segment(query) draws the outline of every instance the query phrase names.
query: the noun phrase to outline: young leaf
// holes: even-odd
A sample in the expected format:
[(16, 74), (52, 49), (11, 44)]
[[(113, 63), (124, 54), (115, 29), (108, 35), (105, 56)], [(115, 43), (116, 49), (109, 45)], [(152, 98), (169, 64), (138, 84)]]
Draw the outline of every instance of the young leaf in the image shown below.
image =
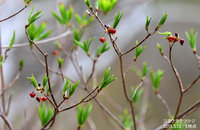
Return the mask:
[(43, 88), (46, 86), (48, 79), (46, 72), (45, 75), (43, 78)]
[(70, 98), (74, 93), (80, 81), (77, 82), (77, 83), (72, 86), (70, 83), (69, 91), (69, 95), (66, 97)]
[(2, 66), (5, 61), (4, 57), (2, 55), (1, 57), (0, 68)]
[(108, 13), (109, 11), (113, 10), (113, 9), (116, 4), (117, 0), (98, 0), (98, 3), (100, 10), (104, 12), (104, 14)]
[(61, 70), (64, 60), (65, 59), (63, 59), (59, 57), (58, 58), (58, 65)]
[(148, 15), (147, 17), (145, 27), (146, 30), (148, 30), (148, 28), (152, 19), (152, 17), (148, 18)]
[[(146, 47), (147, 46), (141, 47), (143, 46), (140, 46), (136, 47), (136, 48), (134, 60), (135, 62), (137, 59)], [(138, 45), (138, 41), (136, 41), (136, 45)]]
[(32, 77), (27, 77), (31, 82), (34, 87), (37, 88), (38, 86), (38, 84), (33, 74), (32, 73)]
[(60, 50), (62, 50), (63, 49), (61, 44), (57, 41), (53, 43), (55, 44), (54, 45)]
[(115, 29), (119, 23), (124, 13), (125, 12), (121, 13), (120, 12), (116, 15), (115, 13), (115, 20), (113, 24), (113, 28)]
[(157, 45), (159, 51), (161, 55), (163, 55), (163, 51), (162, 47), (158, 42)]
[(106, 42), (103, 44), (104, 45), (98, 48), (96, 53), (96, 57), (98, 57), (102, 54), (110, 49), (110, 47), (107, 47), (108, 43), (109, 42)]
[(165, 22), (168, 16), (167, 12), (164, 14), (163, 14), (161, 19), (158, 24), (158, 28), (160, 28)]
[[(116, 78), (114, 78), (114, 75), (112, 75), (110, 76), (110, 67), (107, 70), (105, 70), (104, 76), (101, 85), (98, 87), (101, 89), (105, 88), (109, 84), (113, 81), (116, 80)], [(110, 77), (109, 77), (110, 76)]]
[(91, 0), (84, 0), (85, 4), (90, 8), (92, 7), (90, 1)]
[(26, 7), (30, 5), (32, 1), (33, 0), (24, 0), (24, 2)]
[(50, 107), (48, 110), (45, 103), (43, 103), (43, 106), (39, 105), (38, 106), (38, 112), (41, 123), (41, 126), (44, 126), (52, 117), (54, 113), (54, 110)]
[(19, 64), (19, 70), (23, 70), (22, 69), (24, 65), (24, 60), (22, 59), (20, 59)]
[(187, 39), (194, 53), (196, 53), (196, 42), (198, 33), (196, 32), (194, 36), (194, 32), (192, 28), (191, 30), (190, 33), (190, 37), (188, 33), (189, 32), (185, 32)]
[[(143, 92), (143, 88), (140, 89), (138, 90), (137, 91), (135, 89), (133, 89), (132, 94), (133, 96), (132, 96), (132, 102), (133, 104), (136, 104), (139, 99), (141, 96)], [(136, 91), (136, 92), (135, 91)]]
[(15, 41), (15, 31), (14, 31), (10, 42), (9, 45), (8, 49), (9, 51), (12, 47)]
[(39, 15), (41, 14), (41, 11), (37, 11), (34, 15), (32, 15), (34, 8), (34, 6), (32, 10), (29, 14), (28, 20), (28, 24), (26, 25), (31, 25), (33, 23), (43, 15)]
[(72, 27), (73, 31), (74, 42), (76, 39), (76, 41), (80, 41), (83, 35), (84, 31), (76, 29), (73, 25)]
[(162, 70), (157, 70), (156, 74), (154, 75), (153, 71), (151, 71), (150, 75), (151, 73), (151, 78), (154, 89), (155, 92), (158, 92), (160, 82), (163, 76), (163, 72), (164, 73)]
[(143, 64), (142, 77), (143, 80), (146, 76), (148, 74), (146, 73), (150, 70), (146, 67), (147, 63), (145, 61)]
[(169, 36), (172, 36), (172, 33), (170, 32), (165, 32), (161, 33), (163, 32), (157, 32), (161, 35), (165, 35), (167, 36), (162, 38), (164, 39), (168, 39)]

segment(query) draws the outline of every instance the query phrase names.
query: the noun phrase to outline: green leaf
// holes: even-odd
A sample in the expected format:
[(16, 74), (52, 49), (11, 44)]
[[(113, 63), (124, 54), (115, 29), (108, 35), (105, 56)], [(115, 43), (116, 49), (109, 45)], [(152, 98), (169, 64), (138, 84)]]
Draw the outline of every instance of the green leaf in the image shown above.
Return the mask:
[(64, 24), (64, 22), (62, 18), (57, 14), (55, 13), (57, 12), (51, 11), (52, 15), (58, 20), (60, 24)]
[(72, 86), (69, 87), (69, 93), (68, 98), (70, 98), (74, 93), (80, 81), (77, 82), (77, 83)]
[(47, 38), (52, 32), (52, 30), (50, 30), (45, 33), (40, 35), (38, 40), (41, 40)]
[(156, 92), (158, 91), (160, 82), (163, 76), (163, 73), (165, 73), (161, 70), (157, 70), (156, 74), (154, 75), (153, 71), (151, 71), (150, 75), (151, 73), (151, 78), (154, 89), (155, 93)]
[[(134, 104), (136, 104), (139, 99), (141, 96), (143, 92), (143, 88), (142, 88), (138, 90), (137, 89), (136, 93), (134, 88), (132, 92), (133, 97), (132, 95), (132, 102)], [(134, 91), (135, 93), (135, 95), (133, 95), (134, 94)]]
[(43, 88), (46, 86), (48, 79), (46, 72), (45, 75), (43, 78)]
[(104, 45), (98, 48), (96, 53), (96, 57), (98, 57), (102, 54), (110, 49), (110, 47), (107, 47), (108, 43), (109, 42), (106, 42), (103, 44)]
[(34, 7), (33, 8), (29, 15), (28, 20), (28, 25), (31, 25), (33, 23), (43, 15), (40, 15), (42, 11), (38, 11), (33, 15), (32, 15)]
[[(115, 80), (116, 80), (116, 78), (114, 78), (114, 75), (112, 75), (110, 76), (110, 67), (107, 70), (105, 70), (104, 77), (103, 77), (101, 85), (98, 87), (101, 89), (105, 88), (109, 84)], [(110, 77), (109, 77), (110, 76)]]
[[(141, 47), (143, 46), (138, 46), (137, 48), (136, 46), (135, 56), (134, 60), (136, 60), (140, 55), (146, 47), (147, 46)], [(138, 41), (136, 41), (136, 45), (138, 45)]]
[(59, 5), (60, 12), (63, 19), (66, 20), (67, 18), (66, 8), (62, 2), (60, 2)]
[(80, 127), (84, 124), (88, 117), (91, 112), (92, 108), (92, 105), (90, 104), (88, 104), (86, 110), (85, 114), (84, 111), (84, 109), (82, 105), (79, 105), (78, 107), (77, 118), (78, 122), (78, 126), (80, 126)]
[(87, 119), (92, 110), (92, 104), (89, 103), (87, 106), (86, 111), (84, 115), (84, 117), (82, 123), (84, 123)]
[(162, 47), (158, 42), (157, 45), (159, 51), (161, 55), (163, 55), (163, 51)]
[(15, 41), (15, 31), (14, 31), (10, 42), (9, 45), (8, 49), (11, 49)]
[(27, 77), (31, 82), (31, 83), (36, 89), (38, 86), (38, 84), (33, 74), (32, 73), (32, 77)]
[(98, 0), (98, 3), (100, 10), (104, 12), (105, 14), (108, 13), (108, 12), (113, 10), (113, 9), (116, 4), (117, 0)]
[(172, 127), (172, 130), (184, 130), (184, 129), (186, 125), (185, 121), (181, 119), (180, 120), (176, 120), (173, 126), (178, 126), (176, 127)]
[(2, 66), (5, 61), (4, 57), (2, 55), (1, 57), (0, 68)]
[(58, 60), (56, 61), (58, 61), (58, 65), (61, 70), (64, 60), (65, 59), (63, 59), (59, 57), (58, 56)]
[(83, 35), (84, 31), (77, 29), (73, 26), (72, 25), (73, 33), (74, 41), (77, 40), (75, 41), (80, 41)]
[(54, 111), (50, 106), (48, 110), (45, 103), (43, 103), (43, 106), (39, 105), (38, 106), (38, 112), (41, 123), (41, 126), (43, 126), (53, 117)]
[(53, 43), (55, 44), (54, 45), (60, 50), (62, 50), (62, 45), (57, 41)]
[(160, 28), (165, 22), (168, 16), (167, 12), (164, 14), (163, 14), (161, 19), (158, 24), (158, 28)]
[(20, 59), (19, 64), (19, 70), (23, 70), (22, 69), (24, 65), (24, 60), (22, 59)]
[(115, 20), (113, 24), (113, 28), (115, 29), (119, 23), (124, 13), (125, 12), (121, 13), (120, 12), (116, 15), (115, 13)]
[(146, 76), (148, 74), (146, 73), (150, 70), (146, 67), (147, 63), (145, 61), (143, 64), (142, 77), (143, 80)]
[(90, 8), (91, 8), (91, 5), (90, 0), (84, 0), (85, 4)]
[(148, 31), (148, 28), (152, 19), (152, 17), (148, 18), (148, 15), (147, 17), (145, 27)]
[(196, 42), (198, 33), (196, 32), (194, 36), (194, 31), (195, 30), (191, 29), (190, 33), (190, 37), (188, 33), (189, 32), (185, 32), (187, 39), (194, 53), (196, 53)]

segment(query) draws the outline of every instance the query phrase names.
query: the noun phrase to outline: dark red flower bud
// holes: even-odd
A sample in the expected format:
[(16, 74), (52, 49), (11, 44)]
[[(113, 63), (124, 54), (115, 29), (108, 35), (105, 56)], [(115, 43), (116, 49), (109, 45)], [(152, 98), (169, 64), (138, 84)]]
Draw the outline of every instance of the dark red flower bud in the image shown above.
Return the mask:
[(32, 92), (28, 94), (31, 96), (29, 97), (33, 98), (37, 95), (33, 92)]
[(110, 26), (108, 25), (104, 25), (104, 27), (108, 29)]
[(36, 97), (36, 99), (40, 104), (40, 98), (38, 97)]
[(183, 47), (184, 41), (184, 39), (180, 39), (180, 43)]
[(178, 37), (178, 33), (175, 33), (175, 37)]
[(116, 29), (112, 28), (109, 30), (109, 33), (114, 34), (116, 33)]
[(39, 98), (41, 99), (40, 100), (43, 102), (47, 100), (47, 98), (43, 96)]
[(38, 84), (39, 88), (41, 85), (39, 82)]
[(176, 36), (170, 36), (167, 38), (169, 42), (174, 42), (176, 38), (174, 37)]
[(106, 39), (105, 37), (102, 37), (98, 39), (103, 43), (107, 40)]

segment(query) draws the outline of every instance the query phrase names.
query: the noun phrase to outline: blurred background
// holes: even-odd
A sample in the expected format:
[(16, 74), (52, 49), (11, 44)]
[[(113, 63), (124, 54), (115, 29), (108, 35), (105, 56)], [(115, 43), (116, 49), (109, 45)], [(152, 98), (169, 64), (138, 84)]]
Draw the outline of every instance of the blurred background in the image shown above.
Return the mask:
[[(178, 33), (185, 41), (184, 46), (176, 45), (173, 49), (173, 61), (182, 79), (184, 87), (187, 87), (199, 74), (197, 61), (186, 39), (185, 31), (189, 32), (192, 27), (195, 32), (199, 32), (200, 20), (199, 14), (200, 10), (200, 0), (118, 0), (114, 10), (107, 14), (99, 13), (99, 16), (105, 24), (112, 25), (114, 18), (114, 14), (124, 10), (124, 15), (117, 29), (117, 42), (121, 50), (125, 51), (134, 45), (136, 40), (140, 41), (144, 39), (147, 34), (144, 27), (147, 15), (153, 17), (150, 26), (150, 30), (154, 29), (158, 23), (163, 13), (168, 12), (168, 18), (166, 22), (159, 31), (162, 32), (169, 31), (173, 33)], [(12, 100), (10, 110), (8, 117), (13, 124), (14, 128), (21, 130), (22, 129), (35, 130), (40, 128), (40, 123), (37, 110), (38, 102), (30, 98), (29, 93), (34, 89), (27, 78), (33, 74), (39, 82), (42, 82), (42, 77), (44, 76), (45, 70), (43, 66), (37, 62), (31, 53), (29, 47), (23, 47), (21, 48), (13, 48), (8, 54), (8, 58), (4, 64), (5, 84), (8, 85), (18, 72), (18, 62), (20, 58), (24, 58), (24, 66), (22, 74), (13, 87), (6, 91), (6, 102), (11, 94)], [(1, 39), (2, 46), (7, 46), (12, 36), (13, 30), (17, 31), (15, 44), (28, 44), (25, 35), (24, 27), (28, 17), (34, 3), (35, 10), (40, 9), (43, 15), (36, 23), (47, 22), (47, 28), (54, 30), (50, 37), (56, 36), (67, 31), (69, 29), (59, 24), (51, 14), (51, 10), (58, 11), (58, 3), (63, 2), (67, 7), (72, 6), (75, 13), (82, 15), (87, 8), (83, 0), (34, 0), (31, 5), (17, 16), (0, 24)], [(168, 42), (161, 37), (157, 32), (143, 44), (146, 48), (137, 61), (137, 63), (133, 65), (141, 70), (143, 62), (147, 61), (147, 66), (152, 68), (155, 71), (159, 69), (164, 70), (164, 75), (160, 85), (160, 94), (167, 102), (173, 114), (175, 113), (179, 97), (179, 93), (178, 84), (170, 66), (161, 56), (157, 48), (157, 42), (163, 46), (164, 53), (168, 56)], [(110, 50), (101, 56), (97, 63), (96, 70), (98, 84), (99, 83), (106, 68), (111, 67), (111, 73), (115, 75), (118, 79), (100, 93), (97, 98), (115, 115), (118, 117), (123, 114), (123, 110), (130, 108), (124, 96), (122, 86), (118, 58), (111, 46)], [(143, 99), (146, 94), (147, 98), (147, 109), (144, 121), (144, 124), (147, 130), (153, 130), (163, 123), (163, 119), (168, 119), (167, 113), (163, 105), (157, 97), (155, 96), (151, 82), (147, 79), (146, 83), (143, 85), (145, 94), (138, 102), (136, 106), (136, 115), (139, 115), (143, 106)], [(91, 129), (89, 124), (93, 124), (93, 129), (104, 130), (119, 129), (118, 125), (113, 122), (99, 107), (96, 103), (92, 101), (93, 105), (92, 113), (88, 122), (83, 127), (84, 130)], [(67, 130), (77, 129), (76, 109), (72, 109), (59, 115), (52, 129)], [(25, 6), (23, 0), (0, 0), (0, 19), (6, 18)], [(96, 36), (96, 40), (91, 46), (91, 53), (94, 54), (97, 47), (102, 44), (97, 39), (102, 36), (104, 32), (102, 28), (98, 22), (94, 21), (87, 29), (83, 36), (82, 41), (90, 37)], [(199, 94), (200, 90), (198, 82), (184, 97), (180, 113), (182, 112), (200, 98)], [(55, 71), (59, 71), (57, 64), (57, 57), (51, 53), (57, 48), (51, 43), (42, 45), (41, 44), (40, 48), (49, 54), (48, 59), (49, 64)], [(89, 76), (92, 66), (92, 62), (80, 48), (78, 54), (81, 65), (86, 76)], [(67, 58), (61, 53), (60, 56), (65, 59), (63, 71), (66, 75), (77, 81), (79, 79), (73, 66)], [(61, 94), (63, 85), (61, 78), (51, 73), (51, 81), (54, 85), (53, 91), (56, 91), (56, 100), (62, 100)], [(128, 93), (130, 89), (140, 83), (140, 78), (133, 72), (131, 71), (127, 74), (126, 78)], [(73, 45), (73, 35), (69, 35), (59, 40), (68, 52)], [(65, 102), (66, 106), (75, 103), (87, 94), (79, 88), (69, 102)], [(133, 52), (125, 56), (124, 64), (126, 69), (132, 61), (135, 53)], [(199, 124), (200, 114), (198, 110), (185, 119), (196, 119), (197, 128), (200, 128)], [(38, 51), (34, 49), (35, 54), (43, 60), (43, 58)], [(199, 51), (199, 38), (197, 38), (197, 54)], [(0, 129), (3, 129), (2, 120), (0, 120)], [(77, 25), (74, 18), (72, 24)], [(94, 85), (91, 79), (90, 86)]]

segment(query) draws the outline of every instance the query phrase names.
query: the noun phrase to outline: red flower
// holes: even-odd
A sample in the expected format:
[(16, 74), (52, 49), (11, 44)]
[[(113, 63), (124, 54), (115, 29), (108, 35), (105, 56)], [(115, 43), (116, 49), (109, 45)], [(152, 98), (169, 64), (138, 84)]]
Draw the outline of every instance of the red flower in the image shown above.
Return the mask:
[(29, 97), (33, 98), (37, 95), (33, 92), (32, 92), (28, 94), (31, 96)]
[(47, 100), (47, 98), (43, 96), (39, 98), (41, 99), (40, 100), (43, 102)]
[(98, 39), (103, 43), (107, 40), (106, 39), (105, 37), (102, 37)]

